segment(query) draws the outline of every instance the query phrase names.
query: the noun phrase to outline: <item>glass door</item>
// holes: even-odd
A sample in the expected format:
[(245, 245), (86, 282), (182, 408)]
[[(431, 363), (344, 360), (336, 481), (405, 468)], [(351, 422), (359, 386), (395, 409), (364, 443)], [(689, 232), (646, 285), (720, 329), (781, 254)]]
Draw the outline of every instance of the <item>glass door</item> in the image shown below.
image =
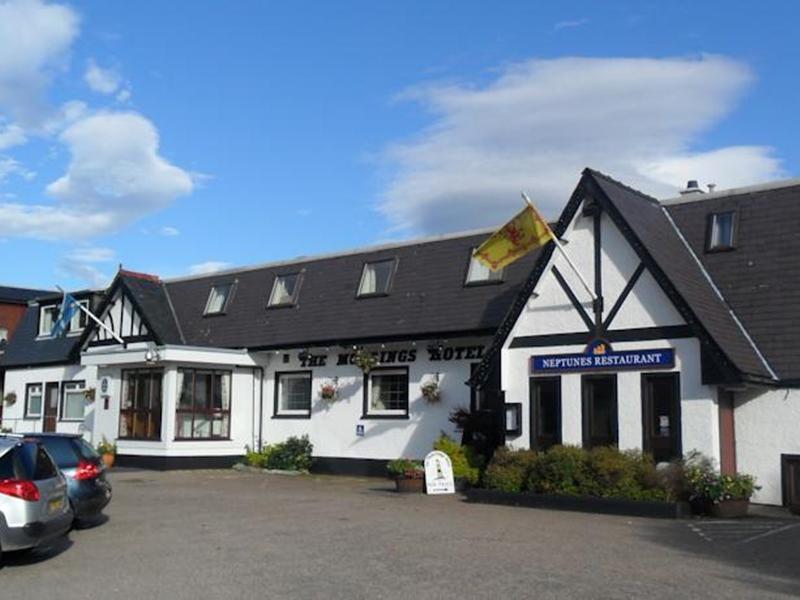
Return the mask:
[(585, 448), (591, 448), (599, 446), (618, 446), (617, 393), (616, 375), (585, 375), (582, 379), (583, 431), (583, 444)]
[(651, 453), (656, 462), (667, 462), (682, 455), (680, 433), (681, 429), (679, 373), (663, 373), (659, 374), (642, 374), (643, 428), (643, 448), (645, 452)]
[(530, 399), (530, 448), (538, 450), (545, 450), (550, 447), (561, 443), (561, 377), (548, 377), (546, 378), (531, 378), (529, 387)]
[(43, 415), (43, 432), (55, 432), (58, 418), (59, 392), (59, 383), (56, 382), (46, 383), (45, 392), (45, 399)]

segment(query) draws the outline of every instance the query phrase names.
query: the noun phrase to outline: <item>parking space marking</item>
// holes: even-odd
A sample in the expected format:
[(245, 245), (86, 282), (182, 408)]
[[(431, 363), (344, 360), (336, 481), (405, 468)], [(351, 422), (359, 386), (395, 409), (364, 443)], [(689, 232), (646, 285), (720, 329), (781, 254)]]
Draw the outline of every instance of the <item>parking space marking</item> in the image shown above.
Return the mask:
[(789, 530), (800, 525), (800, 522), (772, 521), (768, 522), (758, 521), (754, 522), (748, 521), (743, 522), (727, 520), (728, 521), (704, 521), (687, 524), (689, 529), (705, 541), (736, 545), (749, 543), (779, 533)]

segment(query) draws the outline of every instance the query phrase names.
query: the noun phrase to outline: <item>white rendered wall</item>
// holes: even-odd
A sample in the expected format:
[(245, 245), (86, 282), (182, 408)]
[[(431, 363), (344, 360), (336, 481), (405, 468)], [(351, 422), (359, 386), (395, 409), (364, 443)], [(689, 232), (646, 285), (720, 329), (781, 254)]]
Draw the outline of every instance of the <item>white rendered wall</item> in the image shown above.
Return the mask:
[[(15, 392), (18, 398), (15, 405), (4, 405), (2, 426), (16, 432), (41, 432), (43, 428), (43, 416), (32, 418), (25, 418), (25, 397), (27, 384), (42, 384), (43, 394), (47, 383), (60, 383), (71, 381), (84, 380), (86, 388), (96, 387), (96, 368), (91, 366), (71, 365), (34, 367), (23, 369), (10, 369), (5, 372), (4, 394)], [(86, 403), (83, 421), (62, 421), (60, 413), (62, 407), (61, 384), (59, 390), (59, 413), (56, 423), (56, 431), (66, 433), (82, 433), (87, 440), (94, 443), (95, 439), (93, 430), (95, 403)], [(43, 414), (45, 400), (43, 396)]]
[[(314, 445), (314, 455), (322, 457), (378, 459), (392, 459), (400, 457), (423, 458), (432, 448), (432, 444), (442, 431), (460, 440), (460, 435), (448, 419), (451, 412), (457, 408), (470, 408), (470, 389), (465, 383), (470, 374), (470, 364), (479, 362), (478, 358), (443, 361), (430, 361), (426, 349), (427, 342), (419, 341), (413, 346), (409, 343), (386, 344), (385, 350), (416, 348), (418, 358), (412, 363), (396, 363), (380, 366), (407, 366), (409, 370), (409, 419), (363, 419), (363, 375), (358, 367), (352, 365), (336, 366), (337, 354), (346, 350), (330, 349), (325, 367), (312, 367), (312, 410), (310, 419), (292, 419), (274, 418), (275, 372), (302, 370), (296, 350), (273, 354), (266, 373), (264, 411), (264, 443), (283, 442), (287, 437), (307, 434)], [(439, 372), (439, 383), (442, 394), (439, 404), (431, 404), (423, 398), (420, 392), (420, 385), (433, 378)], [(318, 397), (320, 387), (338, 375), (339, 399), (333, 402), (325, 402)], [(448, 346), (488, 345), (489, 339), (451, 341)], [(364, 425), (364, 437), (356, 436), (356, 425)], [(290, 354), (290, 363), (282, 363), (282, 354)], [(322, 350), (313, 354), (326, 354)]]
[[(593, 316), (591, 299), (562, 256), (556, 252), (509, 336), (502, 352), (501, 382), (506, 403), (522, 403), (522, 435), (507, 440), (510, 446), (520, 448), (529, 448), (529, 397), (530, 357), (536, 355), (584, 352), (583, 345), (524, 348), (509, 348), (514, 337), (566, 333), (588, 332), (587, 328), (551, 273), (551, 266), (556, 265), (589, 315)], [(659, 348), (675, 348), (675, 367), (670, 370), (680, 372), (682, 445), (684, 452), (696, 449), (713, 458), (719, 460), (719, 430), (715, 388), (701, 384), (700, 343), (694, 338), (612, 343), (614, 351)], [(650, 273), (645, 271), (634, 286), (611, 325), (610, 330), (681, 325), (684, 321)], [(608, 216), (604, 214), (601, 223), (601, 264), (605, 319), (641, 261)], [(660, 369), (640, 371), (617, 371), (619, 447), (625, 449), (642, 448), (642, 417), (641, 372), (666, 372)], [(561, 374), (562, 410), (562, 440), (564, 444), (582, 445), (581, 373)], [(594, 250), (592, 217), (582, 217), (579, 210), (563, 237), (569, 241), (565, 249), (590, 283), (594, 282)]]
[(762, 488), (753, 498), (754, 502), (778, 505), (782, 503), (781, 475), (781, 454), (800, 454), (800, 389), (768, 389), (762, 388), (735, 393), (735, 426), (737, 465), (737, 471), (754, 475)]

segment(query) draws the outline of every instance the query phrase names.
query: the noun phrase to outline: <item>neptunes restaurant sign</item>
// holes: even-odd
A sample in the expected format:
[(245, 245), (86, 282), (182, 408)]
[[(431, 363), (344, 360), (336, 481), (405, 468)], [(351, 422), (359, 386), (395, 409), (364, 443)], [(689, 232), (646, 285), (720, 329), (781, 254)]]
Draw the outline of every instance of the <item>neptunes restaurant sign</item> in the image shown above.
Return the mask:
[(589, 345), (584, 353), (550, 355), (532, 356), (530, 368), (533, 374), (561, 372), (573, 372), (602, 370), (645, 369), (665, 369), (674, 367), (674, 348), (621, 351), (615, 352), (607, 342), (597, 341)]

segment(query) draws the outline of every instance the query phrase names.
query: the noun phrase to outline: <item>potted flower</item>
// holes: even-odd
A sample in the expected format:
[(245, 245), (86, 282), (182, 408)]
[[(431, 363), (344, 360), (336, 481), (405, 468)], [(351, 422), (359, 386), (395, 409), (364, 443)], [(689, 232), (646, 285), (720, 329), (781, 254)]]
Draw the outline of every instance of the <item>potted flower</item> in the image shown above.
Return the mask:
[(369, 373), (378, 363), (378, 358), (376, 354), (366, 351), (362, 347), (356, 350), (354, 358), (354, 364), (361, 369), (364, 374)]
[(101, 442), (97, 446), (97, 451), (101, 456), (104, 463), (107, 468), (111, 468), (114, 463), (117, 450), (116, 444), (107, 440), (104, 435)]
[(709, 515), (713, 517), (726, 518), (744, 517), (747, 513), (751, 497), (760, 487), (756, 485), (754, 476), (739, 473), (728, 475), (719, 473), (714, 467), (713, 463), (709, 459), (689, 460), (686, 466), (685, 475), (689, 490), (689, 499), (695, 512)]
[(3, 401), (7, 406), (11, 406), (15, 404), (17, 399), (17, 395), (16, 393), (12, 391), (13, 392), (9, 392), (4, 396)]
[(323, 384), (320, 388), (319, 395), (322, 400), (331, 402), (337, 399), (338, 395), (338, 377), (334, 377), (333, 379)]
[(439, 376), (437, 372), (435, 377), (429, 381), (426, 382), (421, 385), (421, 395), (430, 403), (438, 403), (441, 399), (441, 390), (439, 384)]
[(424, 469), (420, 461), (403, 458), (390, 461), (387, 466), (387, 470), (390, 476), (395, 479), (396, 487), (396, 491), (400, 493), (422, 493), (424, 490)]

